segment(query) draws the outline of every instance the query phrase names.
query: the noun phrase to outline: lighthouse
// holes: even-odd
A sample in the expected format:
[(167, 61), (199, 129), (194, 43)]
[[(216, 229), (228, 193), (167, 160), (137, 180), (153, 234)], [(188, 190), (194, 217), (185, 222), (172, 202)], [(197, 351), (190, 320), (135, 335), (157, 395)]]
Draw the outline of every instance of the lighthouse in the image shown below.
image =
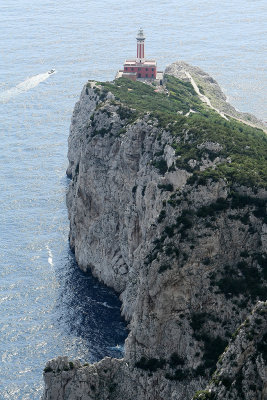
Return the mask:
[(145, 38), (142, 27), (141, 29), (140, 27), (136, 40), (137, 38), (137, 63), (142, 63), (144, 60), (144, 46)]
[(148, 80), (149, 81), (157, 79), (162, 79), (162, 72), (157, 72), (157, 65), (156, 60), (152, 59), (145, 59), (145, 38), (144, 33), (141, 27), (138, 32), (136, 37), (137, 43), (137, 53), (136, 58), (132, 59), (126, 59), (123, 70), (119, 70), (115, 78), (121, 77), (128, 78), (135, 81), (138, 80), (144, 81)]

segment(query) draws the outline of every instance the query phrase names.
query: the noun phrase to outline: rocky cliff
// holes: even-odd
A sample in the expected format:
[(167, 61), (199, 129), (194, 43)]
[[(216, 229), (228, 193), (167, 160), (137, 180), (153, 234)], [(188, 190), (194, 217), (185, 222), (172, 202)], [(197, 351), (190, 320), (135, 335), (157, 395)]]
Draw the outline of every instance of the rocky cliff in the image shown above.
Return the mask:
[(206, 390), (200, 391), (196, 393), (193, 400), (221, 399), (228, 400), (232, 399), (239, 400), (255, 400), (259, 399), (263, 400), (267, 400), (267, 370), (266, 366), (267, 358), (267, 302), (259, 302), (244, 322), (233, 335), (229, 345), (218, 361), (218, 368), (214, 374), (210, 383)]
[[(78, 362), (70, 363), (66, 358), (50, 361), (46, 367), (44, 377), (46, 386), (43, 400), (106, 399), (142, 400), (191, 399), (195, 392), (204, 388), (215, 369), (217, 360), (236, 330), (259, 300), (266, 300), (267, 275), (266, 262), (267, 234), (266, 201), (267, 197), (267, 138), (263, 132), (232, 119), (225, 119), (201, 101), (191, 83), (166, 74), (163, 87), (120, 79), (112, 83), (88, 82), (74, 110), (69, 139), (69, 165), (67, 173), (71, 179), (67, 197), (70, 223), (70, 243), (80, 267), (85, 271), (90, 270), (104, 283), (115, 288), (120, 295), (123, 314), (130, 324), (130, 333), (126, 342), (125, 357), (121, 360), (107, 358), (96, 364), (81, 366)], [(266, 368), (266, 359), (262, 358), (260, 368), (255, 374), (266, 383), (266, 376), (258, 374)], [(239, 357), (240, 346), (235, 347), (235, 358)], [(263, 385), (256, 390), (263, 396)], [(218, 393), (218, 399), (236, 397), (223, 397)]]

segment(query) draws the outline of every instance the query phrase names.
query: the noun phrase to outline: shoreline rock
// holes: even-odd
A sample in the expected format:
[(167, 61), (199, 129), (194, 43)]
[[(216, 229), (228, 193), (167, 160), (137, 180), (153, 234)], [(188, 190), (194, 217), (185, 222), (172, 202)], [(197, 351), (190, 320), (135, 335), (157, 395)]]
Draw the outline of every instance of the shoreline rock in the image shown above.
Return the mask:
[[(71, 179), (67, 196), (67, 204), (70, 222), (70, 244), (80, 268), (85, 271), (90, 270), (99, 280), (112, 287), (120, 294), (123, 315), (129, 322), (130, 333), (126, 341), (124, 360), (105, 359), (91, 366), (82, 367), (75, 363), (73, 369), (64, 371), (70, 361), (61, 358), (47, 364), (48, 371), (44, 375), (46, 386), (43, 400), (109, 399), (140, 400), (191, 399), (196, 391), (205, 388), (213, 370), (231, 335), (245, 319), (256, 302), (255, 284), (259, 293), (266, 291), (266, 280), (262, 279), (266, 249), (266, 226), (262, 212), (267, 196), (266, 190), (246, 187), (239, 184), (229, 186), (224, 179), (207, 179), (205, 183), (199, 184), (191, 179), (194, 167), (202, 171), (232, 161), (220, 155), (223, 145), (208, 138), (196, 146), (202, 155), (199, 159), (189, 158), (185, 168), (181, 166), (176, 150), (182, 140), (190, 147), (197, 132), (184, 131), (175, 136), (169, 126), (165, 126), (150, 112), (136, 115), (136, 111), (119, 101), (114, 94), (90, 81), (83, 89), (79, 102), (75, 106), (70, 130), (67, 174)], [(242, 197), (244, 192), (248, 194), (249, 202), (236, 206), (236, 196)], [(254, 278), (258, 273), (260, 280), (257, 284)], [(251, 290), (245, 280), (251, 280)]]

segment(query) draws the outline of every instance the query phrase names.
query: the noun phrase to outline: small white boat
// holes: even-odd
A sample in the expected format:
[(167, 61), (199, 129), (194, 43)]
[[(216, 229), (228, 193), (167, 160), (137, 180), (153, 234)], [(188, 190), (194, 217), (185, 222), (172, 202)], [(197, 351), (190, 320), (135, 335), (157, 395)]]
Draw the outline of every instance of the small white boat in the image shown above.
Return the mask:
[(53, 74), (55, 71), (55, 69), (50, 69), (52, 70), (48, 71), (48, 74)]

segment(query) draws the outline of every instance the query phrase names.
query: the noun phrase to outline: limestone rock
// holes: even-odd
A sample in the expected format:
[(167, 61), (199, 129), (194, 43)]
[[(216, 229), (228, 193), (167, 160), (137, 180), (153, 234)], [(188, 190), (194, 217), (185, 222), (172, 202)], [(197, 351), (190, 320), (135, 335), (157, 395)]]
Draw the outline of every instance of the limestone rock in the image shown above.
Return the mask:
[(229, 116), (239, 119), (262, 129), (267, 130), (265, 122), (259, 120), (253, 115), (248, 113), (244, 113), (237, 110), (228, 102), (226, 97), (216, 80), (207, 73), (198, 67), (194, 66), (182, 61), (177, 61), (168, 66), (165, 71), (166, 74), (172, 75), (182, 80), (189, 82), (189, 78), (186, 74), (186, 71), (190, 73), (193, 78), (200, 89), (201, 93), (206, 95), (210, 101), (212, 105), (222, 112)]
[(92, 365), (86, 364), (82, 366), (79, 362), (75, 361), (73, 362), (69, 361), (67, 357), (58, 357), (57, 359), (51, 360), (47, 363), (44, 373), (45, 388), (42, 400), (54, 399), (61, 400), (98, 400), (96, 399), (106, 400), (110, 398), (116, 387), (116, 383), (114, 377), (119, 369), (122, 362), (121, 360), (113, 359), (107, 357), (100, 362)]
[(203, 391), (196, 393), (193, 400), (209, 399), (220, 400), (267, 400), (267, 302), (259, 302), (253, 311), (235, 333), (226, 350), (222, 355), (217, 365), (218, 368), (214, 374), (210, 385)]
[[(161, 126), (152, 114), (147, 113), (131, 118), (135, 111), (120, 103), (111, 93), (92, 82), (86, 85), (74, 110), (69, 139), (69, 166), (67, 172), (71, 179), (67, 196), (67, 204), (70, 222), (70, 244), (80, 268), (85, 271), (89, 270), (105, 284), (113, 287), (120, 294), (123, 315), (129, 321), (130, 333), (125, 346), (124, 360), (107, 359), (86, 367), (74, 362), (68, 370), (69, 362), (65, 357), (49, 362), (44, 375), (46, 386), (43, 400), (109, 399), (140, 400), (191, 399), (196, 391), (206, 386), (219, 356), (223, 351), (231, 335), (247, 316), (259, 297), (266, 293), (266, 280), (263, 274), (266, 261), (266, 226), (262, 217), (263, 206), (257, 211), (259, 200), (266, 201), (267, 191), (236, 185), (228, 186), (224, 179), (208, 180), (202, 184), (193, 183), (191, 170), (196, 164), (191, 157), (183, 166), (177, 167), (178, 156), (175, 151), (180, 139)], [(197, 161), (200, 170), (223, 163), (220, 153), (223, 144), (206, 140), (202, 144), (203, 157)], [(249, 196), (250, 201), (237, 206), (235, 196)], [(209, 150), (216, 153), (216, 159), (209, 159)], [(262, 363), (258, 365), (256, 373), (263, 374)], [(186, 132), (184, 139), (190, 145), (190, 137)]]

